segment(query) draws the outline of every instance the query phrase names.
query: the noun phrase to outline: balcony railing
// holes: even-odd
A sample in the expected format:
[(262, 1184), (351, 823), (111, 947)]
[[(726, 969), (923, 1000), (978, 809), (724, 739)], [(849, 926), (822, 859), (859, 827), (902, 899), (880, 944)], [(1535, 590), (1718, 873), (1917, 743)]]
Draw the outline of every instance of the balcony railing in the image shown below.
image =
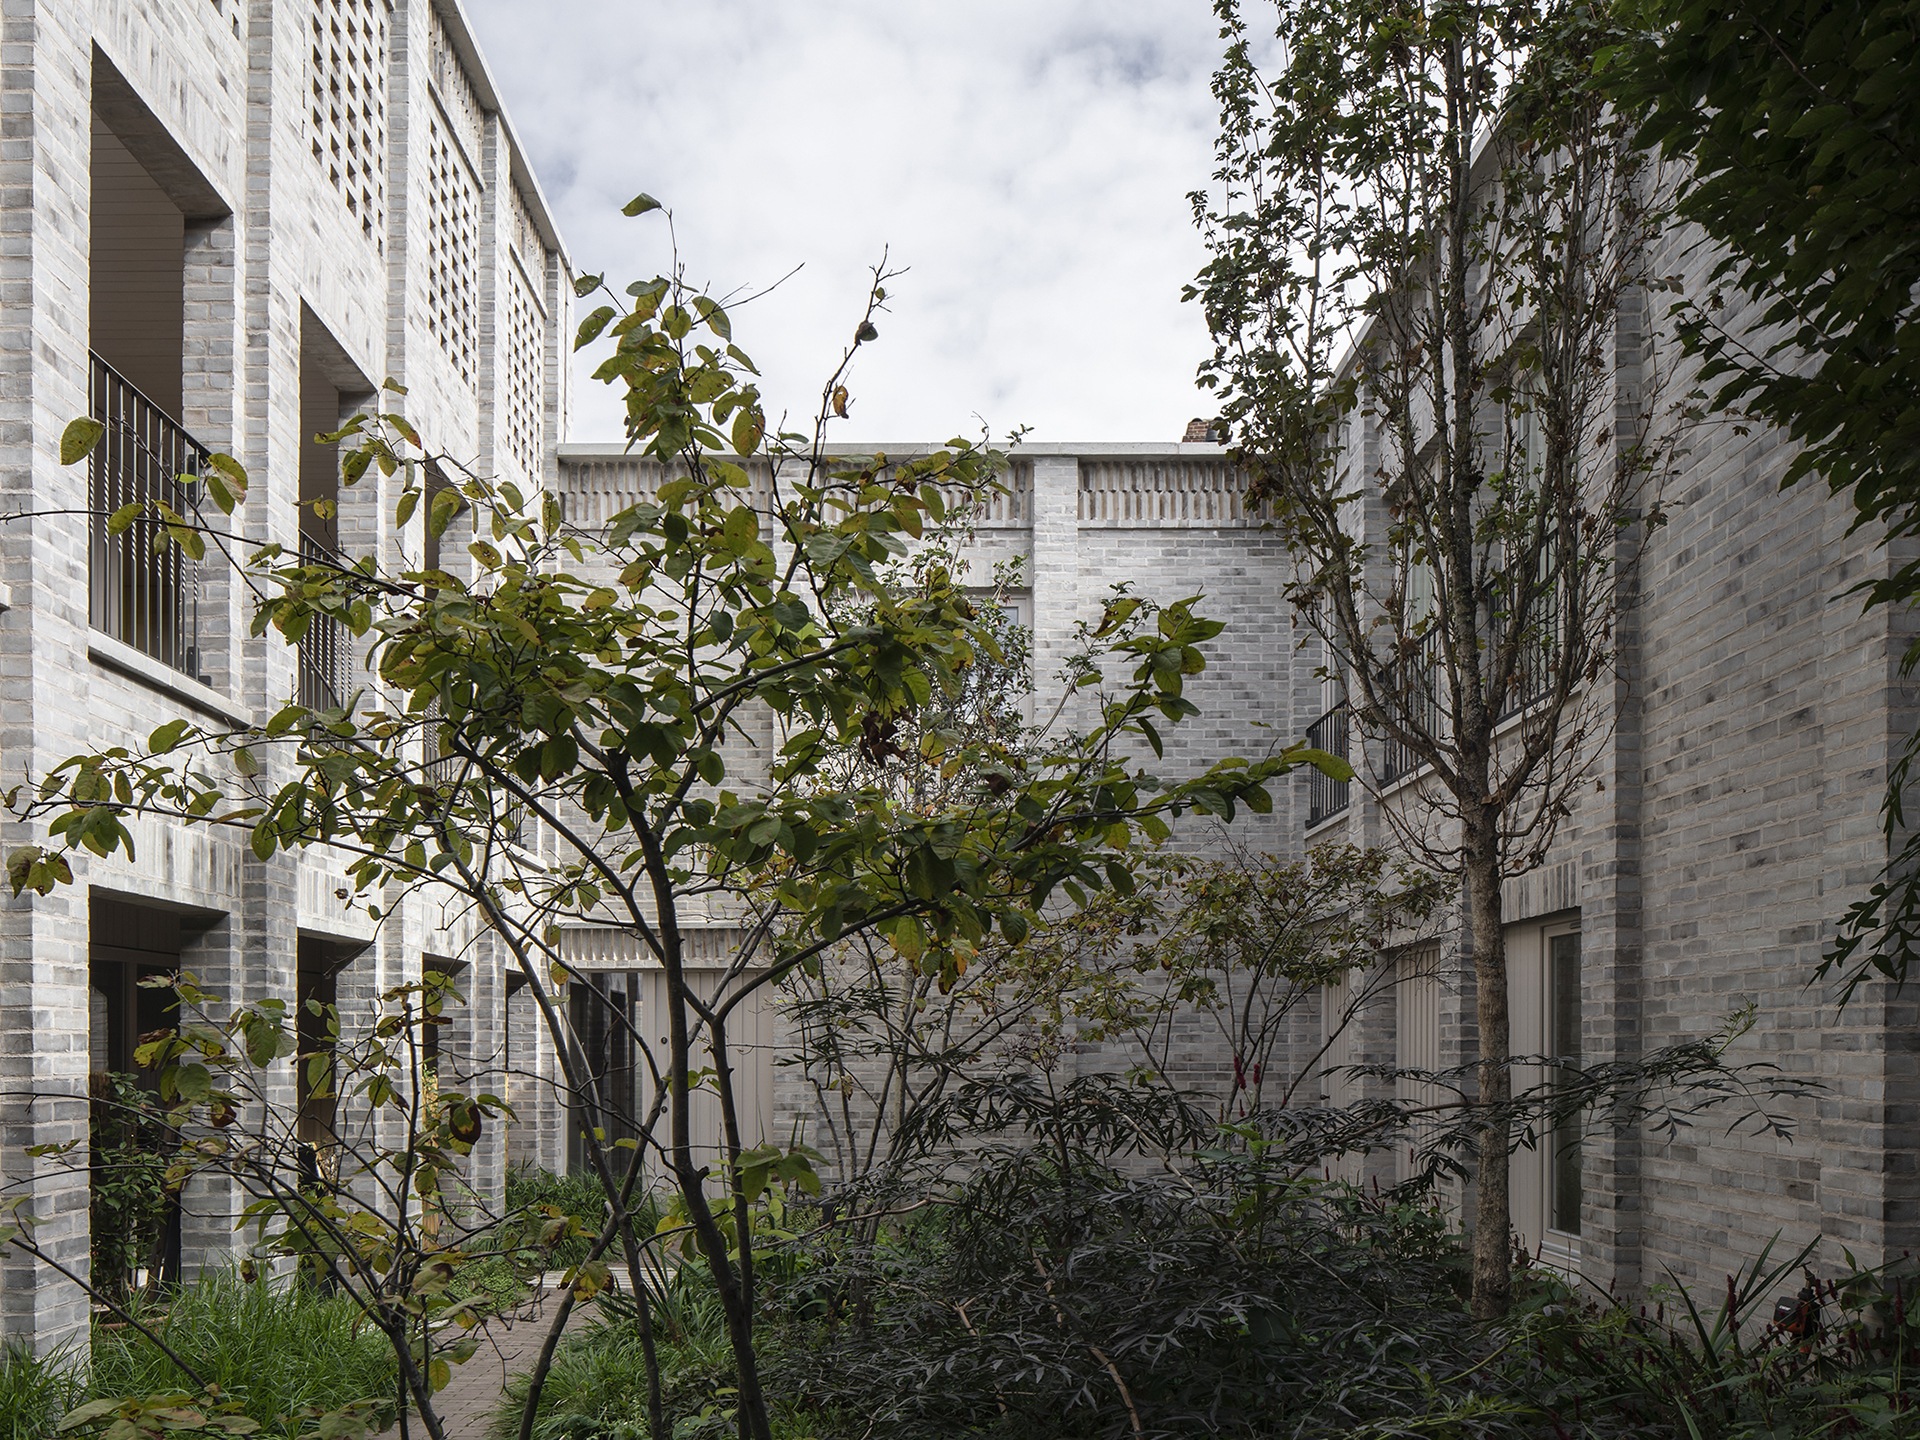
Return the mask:
[[(305, 634), (298, 643), (298, 703), (311, 710), (343, 709), (350, 685), (351, 644), (349, 634), (341, 622), (331, 616), (313, 615)], [(303, 533), (299, 538), (300, 563), (305, 567), (340, 567), (341, 558), (317, 539)]]
[[(1545, 624), (1536, 623), (1520, 644), (1507, 691), (1497, 700), (1497, 717), (1503, 720), (1526, 709), (1544, 697), (1553, 685), (1560, 650), (1559, 617), (1556, 610)], [(1501, 577), (1497, 591), (1504, 604), (1504, 610), (1497, 610), (1491, 617), (1489, 643), (1497, 648), (1504, 638), (1508, 622), (1507, 616), (1518, 604), (1506, 577)], [(1550, 592), (1545, 601), (1550, 607), (1554, 600)]]
[[(92, 627), (188, 675), (201, 678), (199, 566), (177, 544), (156, 545), (164, 524), (154, 507), (163, 505), (184, 519), (192, 520), (193, 503), (178, 476), (203, 474), (210, 453), (166, 413), (96, 354), (91, 359), (91, 416), (106, 428), (91, 455), (90, 492), (91, 525), (89, 619)], [(132, 524), (115, 536), (109, 534), (109, 517), (134, 503), (144, 507)]]
[[(1443, 656), (1438, 625), (1430, 628), (1387, 673), (1388, 685), (1399, 698), (1399, 713), (1417, 731), (1437, 738), (1445, 735), (1446, 713), (1441, 701)], [(1495, 720), (1503, 721), (1522, 712), (1544, 697), (1552, 686), (1560, 649), (1556, 630), (1550, 627), (1527, 635), (1518, 651), (1508, 687), (1495, 703)], [(1388, 784), (1411, 774), (1425, 764), (1411, 748), (1389, 737), (1382, 744), (1381, 784)], [(1490, 648), (1502, 643), (1505, 619), (1496, 613), (1490, 620), (1487, 641)]]
[[(1312, 828), (1345, 811), (1349, 804), (1350, 782), (1336, 780), (1314, 768), (1308, 773), (1309, 793), (1307, 827)], [(1307, 728), (1306, 737), (1308, 745), (1343, 759), (1349, 759), (1349, 706), (1342, 700)]]
[[(1440, 629), (1436, 626), (1430, 627), (1388, 671), (1387, 686), (1398, 697), (1397, 713), (1412, 730), (1432, 736), (1441, 735), (1445, 712), (1440, 700), (1438, 681), (1443, 662)], [(1382, 746), (1381, 783), (1389, 784), (1412, 773), (1425, 763), (1410, 747), (1388, 735)]]

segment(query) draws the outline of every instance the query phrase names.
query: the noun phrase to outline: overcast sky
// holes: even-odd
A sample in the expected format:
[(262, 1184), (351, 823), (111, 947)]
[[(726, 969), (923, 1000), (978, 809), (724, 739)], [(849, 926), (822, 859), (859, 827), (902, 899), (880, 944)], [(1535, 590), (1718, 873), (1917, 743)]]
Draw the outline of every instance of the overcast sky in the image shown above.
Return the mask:
[[(465, 0), (478, 37), (579, 271), (626, 280), (658, 274), (668, 262), (661, 217), (625, 220), (618, 207), (643, 190), (672, 207), (689, 278), (721, 290), (763, 286), (802, 266), (776, 293), (734, 314), (735, 337), (760, 365), (774, 406), (806, 414), (857, 318), (869, 268), (883, 253), (905, 268), (852, 382), (852, 418), (835, 437), (855, 441), (938, 440), (989, 423), (997, 436), (1022, 423), (1044, 441), (1172, 440), (1208, 405), (1192, 378), (1208, 347), (1200, 312), (1178, 296), (1203, 260), (1185, 197), (1210, 171), (1216, 27), (1204, 0)], [(605, 388), (581, 375), (575, 387), (574, 440), (618, 439), (618, 412)]]

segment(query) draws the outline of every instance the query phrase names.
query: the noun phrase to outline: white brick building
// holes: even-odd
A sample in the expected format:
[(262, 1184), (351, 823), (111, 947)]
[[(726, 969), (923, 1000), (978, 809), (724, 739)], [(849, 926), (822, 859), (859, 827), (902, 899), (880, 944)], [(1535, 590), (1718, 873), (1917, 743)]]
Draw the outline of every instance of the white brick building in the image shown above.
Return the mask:
[[(1865, 1264), (1896, 1257), (1920, 1241), (1920, 1073), (1915, 1002), (1870, 985), (1842, 1012), (1810, 981), (1840, 918), (1879, 873), (1889, 853), (1879, 814), (1890, 766), (1919, 716), (1898, 662), (1916, 627), (1910, 612), (1864, 607), (1857, 588), (1910, 558), (1848, 528), (1853, 513), (1815, 480), (1780, 491), (1790, 452), (1775, 433), (1718, 420), (1692, 435), (1662, 499), (1668, 523), (1651, 531), (1622, 597), (1613, 671), (1594, 679), (1602, 740), (1544, 863), (1504, 885), (1514, 1055), (1567, 1057), (1585, 1065), (1642, 1058), (1660, 1047), (1713, 1035), (1734, 1012), (1751, 1005), (1754, 1028), (1727, 1053), (1729, 1064), (1761, 1062), (1819, 1086), (1815, 1098), (1778, 1102), (1793, 1139), (1726, 1133), (1738, 1110), (1709, 1115), (1672, 1138), (1597, 1119), (1576, 1148), (1523, 1150), (1514, 1158), (1514, 1227), (1532, 1250), (1630, 1296), (1672, 1275), (1712, 1289), (1777, 1236), (1785, 1256), (1819, 1239), (1819, 1264), (1838, 1266), (1843, 1245)], [(1294, 694), (1319, 696), (1311, 738), (1351, 757), (1359, 776), (1350, 786), (1306, 780), (1305, 840), (1396, 845), (1393, 816), (1419, 813), (1427, 778), (1416, 762), (1352, 727), (1311, 643), (1295, 667)], [(1460, 934), (1386, 962), (1402, 968), (1388, 999), (1332, 1050), (1429, 1070), (1475, 1058), (1471, 962)], [(1713, 253), (1686, 235), (1667, 235), (1654, 269), (1705, 288)], [(1622, 345), (1612, 378), (1620, 395), (1634, 395), (1644, 357), (1679, 351), (1664, 328), (1649, 345)], [(1373, 422), (1356, 418), (1348, 445), (1367, 457)]]
[[(267, 540), (418, 559), (421, 522), (395, 532), (390, 497), (371, 484), (340, 491), (335, 456), (311, 444), (392, 378), (409, 388), (400, 405), (431, 449), (471, 461), (476, 470), (547, 483), (564, 423), (571, 278), (564, 250), (455, 0), (37, 0), (0, 21), (6, 56), (0, 406), (6, 511), (34, 513), (0, 525), (0, 757), (10, 786), (81, 750), (140, 739), (175, 714), (213, 723), (258, 721), (290, 698), (364, 683), (339, 632), (314, 633), (298, 653), (276, 638), (249, 638), (249, 593), (215, 554), (197, 566), (106, 535), (85, 514), (90, 506), (161, 496), (201, 450), (231, 452), (250, 470), (253, 492), (236, 517), (239, 555)], [(340, 904), (344, 881), (322, 853), (258, 862), (245, 846), (206, 831), (142, 824), (137, 856), (78, 867), (72, 887), (8, 903), (0, 920), (0, 1175), (42, 1220), (38, 1239), (67, 1266), (87, 1266), (87, 1185), (65, 1168), (25, 1158), (25, 1147), (84, 1136), (90, 1072), (131, 1069), (134, 1039), (158, 1020), (137, 976), (187, 965), (217, 991), (255, 998), (336, 994), (348, 1009), (430, 964), (458, 969), (475, 1022), (449, 1053), (486, 1068), (500, 1063), (481, 1038), (497, 1034), (506, 981), (478, 937), (415, 904), (376, 929)], [(0, 1332), (52, 1344), (84, 1321), (82, 1293), (9, 1249), (0, 1258)], [(232, 1195), (192, 1192), (178, 1245), (185, 1266), (232, 1246)], [(109, 427), (92, 463), (60, 467), (61, 429), (89, 411)], [(480, 1183), (499, 1185), (505, 1149), (497, 1137), (480, 1153)], [(337, 518), (299, 507), (340, 493)]]
[[(564, 447), (571, 277), (564, 250), (455, 0), (37, 0), (4, 18), (6, 142), (0, 149), (0, 443), (10, 519), (0, 531), (0, 761), (10, 786), (88, 748), (139, 740), (174, 714), (247, 724), (291, 698), (360, 683), (341, 637), (317, 632), (301, 650), (249, 635), (250, 597), (223, 562), (158, 561), (97, 531), (88, 509), (156, 493), (201, 449), (232, 452), (254, 477), (239, 540), (419, 557), (424, 535), (393, 530), (390, 498), (371, 482), (341, 492), (334, 457), (311, 444), (392, 377), (427, 447), (564, 492), (577, 520), (630, 503), (652, 480), (617, 448)], [(1626, 1289), (1675, 1273), (1710, 1283), (1782, 1230), (1790, 1243), (1822, 1234), (1870, 1259), (1920, 1242), (1915, 1006), (1869, 995), (1838, 1019), (1805, 984), (1830, 926), (1885, 856), (1876, 813), (1889, 760), (1916, 715), (1897, 673), (1904, 618), (1834, 597), (1893, 563), (1813, 486), (1777, 493), (1784, 457), (1772, 436), (1726, 434), (1696, 449), (1642, 565), (1596, 779), (1545, 865), (1508, 886), (1520, 1051), (1577, 1032), (1583, 1058), (1625, 1057), (1713, 1026), (1749, 1000), (1759, 1021), (1743, 1052), (1827, 1083), (1790, 1145), (1697, 1130), (1668, 1145), (1634, 1132), (1590, 1135), (1577, 1191), (1555, 1208), (1544, 1159), (1523, 1155), (1518, 1224), (1529, 1240)], [(429, 965), (458, 968), (471, 1012), (452, 1053), (483, 1071), (511, 1068), (514, 1158), (561, 1167), (569, 1148), (541, 1037), (484, 939), (417, 902), (376, 928), (341, 905), (342, 875), (319, 852), (261, 862), (230, 839), (156, 823), (142, 826), (137, 861), (92, 862), (69, 888), (0, 906), (0, 1176), (44, 1221), (38, 1237), (68, 1266), (87, 1264), (87, 1185), (24, 1150), (84, 1136), (90, 1073), (130, 1069), (133, 1038), (157, 1022), (132, 984), (143, 971), (190, 967), (219, 991), (292, 1000), (333, 993), (349, 1008)], [(1007, 497), (979, 529), (977, 560), (1024, 557), (1041, 695), (1115, 580), (1162, 599), (1200, 593), (1229, 624), (1169, 764), (1195, 764), (1307, 734), (1325, 708), (1306, 629), (1286, 609), (1282, 545), (1251, 519), (1217, 445), (1023, 446)], [(1245, 838), (1281, 853), (1321, 839), (1387, 840), (1381, 805), (1405, 803), (1420, 781), (1355, 748), (1366, 779), (1344, 792), (1300, 778)], [(1469, 1005), (1445, 962), (1372, 1020), (1369, 1051), (1424, 1065), (1463, 1058)], [(9, 1249), (0, 1253), (0, 1333), (50, 1345), (84, 1323), (83, 1294)], [(806, 1096), (775, 1084), (773, 1018), (762, 1016), (750, 1045), (761, 1133), (784, 1140), (805, 1117)], [(610, 934), (579, 930), (570, 955), (644, 1021), (647, 973)], [(185, 1267), (231, 1246), (233, 1199), (200, 1187), (179, 1240)], [(110, 427), (92, 465), (59, 466), (61, 429), (90, 411)], [(497, 1134), (483, 1148), (476, 1178), (497, 1186), (508, 1146)], [(338, 494), (337, 518), (299, 507)]]

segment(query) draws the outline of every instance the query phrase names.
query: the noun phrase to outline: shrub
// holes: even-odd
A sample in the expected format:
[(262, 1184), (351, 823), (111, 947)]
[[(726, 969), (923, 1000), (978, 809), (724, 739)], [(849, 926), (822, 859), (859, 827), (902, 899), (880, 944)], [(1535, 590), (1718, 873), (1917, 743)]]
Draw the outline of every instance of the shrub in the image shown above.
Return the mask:
[(1678, 1287), (1664, 1288), (1648, 1308), (1542, 1305), (1517, 1323), (1509, 1384), (1528, 1395), (1566, 1433), (1656, 1437), (1709, 1435), (1717, 1440), (1764, 1440), (1856, 1435), (1920, 1436), (1920, 1318), (1910, 1309), (1920, 1272), (1910, 1257), (1873, 1269), (1852, 1266), (1838, 1279), (1820, 1278), (1807, 1268), (1812, 1246), (1784, 1263), (1773, 1263), (1771, 1248), (1728, 1281), (1718, 1304), (1704, 1308)]
[(769, 1298), (786, 1313), (768, 1365), (773, 1389), (845, 1420), (822, 1435), (878, 1433), (900, 1440), (974, 1434), (1050, 1440), (1145, 1435), (1319, 1436), (1417, 1421), (1439, 1390), (1473, 1391), (1498, 1344), (1462, 1321), (1463, 1256), (1425, 1205), (1298, 1176), (1254, 1142), (1208, 1151), (1191, 1142), (1213, 1130), (1204, 1114), (1171, 1091), (1089, 1076), (1057, 1088), (1030, 1076), (963, 1086), (925, 1139), (956, 1175), (902, 1191), (893, 1208), (918, 1212), (863, 1239), (858, 1229), (820, 1245)]
[[(578, 1221), (585, 1234), (564, 1237), (551, 1247), (547, 1258), (554, 1268), (566, 1268), (584, 1259), (608, 1216), (605, 1196), (596, 1177), (589, 1175), (562, 1175), (528, 1166), (511, 1170), (506, 1183), (506, 1204), (509, 1215), (519, 1215), (536, 1206), (551, 1207)], [(650, 1224), (640, 1224), (641, 1234), (651, 1228)], [(617, 1253), (606, 1257), (617, 1261)]]

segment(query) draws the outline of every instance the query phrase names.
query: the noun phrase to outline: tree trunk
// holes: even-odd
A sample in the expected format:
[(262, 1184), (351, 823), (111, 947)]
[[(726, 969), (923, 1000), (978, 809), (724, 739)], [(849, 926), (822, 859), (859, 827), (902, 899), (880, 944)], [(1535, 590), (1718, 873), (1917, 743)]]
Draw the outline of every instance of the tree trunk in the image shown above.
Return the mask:
[[(676, 924), (663, 925), (663, 965), (669, 1038), (669, 1055), (671, 1167), (697, 1243), (715, 1283), (735, 1361), (737, 1385), (737, 1426), (742, 1440), (771, 1440), (771, 1431), (753, 1343), (753, 1312), (728, 1252), (728, 1245), (705, 1195), (706, 1170), (694, 1164), (690, 1108), (690, 1079), (694, 1071), (688, 1011), (690, 999)], [(736, 1154), (725, 1158), (737, 1163)]]
[(1475, 1317), (1486, 1320), (1504, 1317), (1511, 1304), (1510, 1118), (1504, 1108), (1511, 1097), (1510, 1019), (1496, 814), (1483, 809), (1468, 812), (1463, 850), (1468, 906), (1468, 927), (1474, 962), (1478, 1032), (1478, 1095), (1485, 1112), (1480, 1132), (1472, 1238), (1472, 1306)]

